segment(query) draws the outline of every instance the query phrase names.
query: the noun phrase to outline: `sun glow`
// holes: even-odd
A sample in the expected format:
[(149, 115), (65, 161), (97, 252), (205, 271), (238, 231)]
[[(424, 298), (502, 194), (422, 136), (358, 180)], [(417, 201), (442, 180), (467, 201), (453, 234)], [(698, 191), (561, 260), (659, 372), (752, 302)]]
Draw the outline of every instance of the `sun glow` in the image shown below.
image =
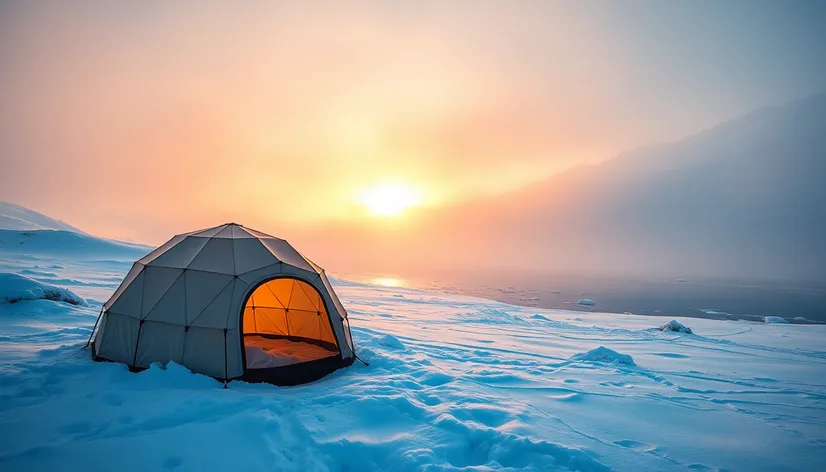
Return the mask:
[(393, 216), (398, 214), (408, 207), (414, 206), (420, 203), (419, 199), (413, 189), (406, 185), (397, 183), (385, 183), (369, 188), (363, 191), (361, 195), (361, 202), (371, 214), (382, 216)]

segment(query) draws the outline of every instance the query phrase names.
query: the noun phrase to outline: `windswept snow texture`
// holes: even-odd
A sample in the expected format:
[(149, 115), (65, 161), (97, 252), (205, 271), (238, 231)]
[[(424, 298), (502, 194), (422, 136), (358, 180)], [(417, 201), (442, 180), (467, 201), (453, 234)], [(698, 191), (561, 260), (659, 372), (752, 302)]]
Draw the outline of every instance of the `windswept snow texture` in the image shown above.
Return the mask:
[[(101, 306), (114, 288), (93, 285), (125, 274), (129, 264), (114, 262), (76, 262), (39, 257), (12, 259), (0, 257), (1, 271), (44, 270), (85, 285), (71, 287), (90, 299), (90, 308), (39, 300), (0, 305), (0, 470), (6, 472), (48, 470), (75, 471), (225, 471), (485, 471), (490, 470), (567, 471), (826, 470), (826, 326), (691, 320), (700, 337), (653, 330), (651, 317), (532, 309), (467, 297), (335, 281), (335, 287), (350, 315), (357, 352), (370, 366), (357, 363), (312, 384), (288, 388), (233, 382), (228, 387), (174, 364), (133, 374), (122, 364), (92, 362), (83, 347)], [(615, 362), (629, 357), (635, 364)]]
[(65, 302), (74, 305), (86, 306), (87, 304), (85, 300), (67, 289), (55, 287), (21, 275), (6, 273), (0, 273), (0, 303), (15, 303), (27, 300), (37, 300), (41, 299), (59, 302)]
[(660, 331), (679, 332), (677, 333), (693, 334), (691, 329), (687, 327), (681, 323), (675, 320), (672, 320), (658, 328)]

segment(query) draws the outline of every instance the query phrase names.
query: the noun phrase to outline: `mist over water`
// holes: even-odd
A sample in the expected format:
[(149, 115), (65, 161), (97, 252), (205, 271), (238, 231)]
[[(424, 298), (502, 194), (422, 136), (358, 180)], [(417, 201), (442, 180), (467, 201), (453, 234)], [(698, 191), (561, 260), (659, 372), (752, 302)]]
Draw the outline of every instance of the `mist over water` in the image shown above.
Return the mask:
[[(641, 277), (612, 278), (608, 277), (527, 272), (450, 271), (416, 277), (404, 277), (391, 274), (347, 274), (348, 278), (383, 286), (415, 288), (462, 294), (530, 307), (598, 312), (623, 313), (668, 317), (686, 317), (754, 321), (762, 321), (765, 316), (779, 316), (791, 323), (826, 323), (826, 285), (793, 283), (783, 281), (720, 279), (693, 279)], [(596, 301), (595, 306), (584, 306), (577, 303), (582, 298)]]

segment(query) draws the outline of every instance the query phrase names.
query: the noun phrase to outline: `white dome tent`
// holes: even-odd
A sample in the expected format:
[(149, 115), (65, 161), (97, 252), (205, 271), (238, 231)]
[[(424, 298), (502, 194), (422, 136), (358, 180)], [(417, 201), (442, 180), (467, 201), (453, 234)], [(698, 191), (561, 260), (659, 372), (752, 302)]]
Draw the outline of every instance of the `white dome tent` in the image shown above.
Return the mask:
[(136, 371), (148, 368), (151, 363), (172, 361), (225, 382), (236, 379), (290, 385), (312, 381), (353, 362), (355, 355), (346, 312), (321, 268), (303, 256), (284, 240), (232, 223), (176, 236), (135, 263), (121, 284), (103, 307), (91, 339), (93, 359), (123, 362)]

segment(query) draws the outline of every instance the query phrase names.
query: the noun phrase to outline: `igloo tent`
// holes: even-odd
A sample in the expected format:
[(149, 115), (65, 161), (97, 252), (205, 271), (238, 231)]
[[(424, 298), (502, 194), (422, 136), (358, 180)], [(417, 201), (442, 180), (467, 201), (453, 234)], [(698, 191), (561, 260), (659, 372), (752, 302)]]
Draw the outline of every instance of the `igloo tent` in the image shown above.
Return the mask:
[(93, 359), (126, 363), (133, 370), (146, 369), (151, 363), (172, 361), (225, 382), (236, 379), (285, 385), (292, 385), (315, 380), (339, 368), (352, 364), (355, 356), (347, 315), (323, 270), (298, 252), (286, 241), (230, 222), (217, 227), (176, 236), (135, 263), (123, 281), (103, 307), (91, 339)]

